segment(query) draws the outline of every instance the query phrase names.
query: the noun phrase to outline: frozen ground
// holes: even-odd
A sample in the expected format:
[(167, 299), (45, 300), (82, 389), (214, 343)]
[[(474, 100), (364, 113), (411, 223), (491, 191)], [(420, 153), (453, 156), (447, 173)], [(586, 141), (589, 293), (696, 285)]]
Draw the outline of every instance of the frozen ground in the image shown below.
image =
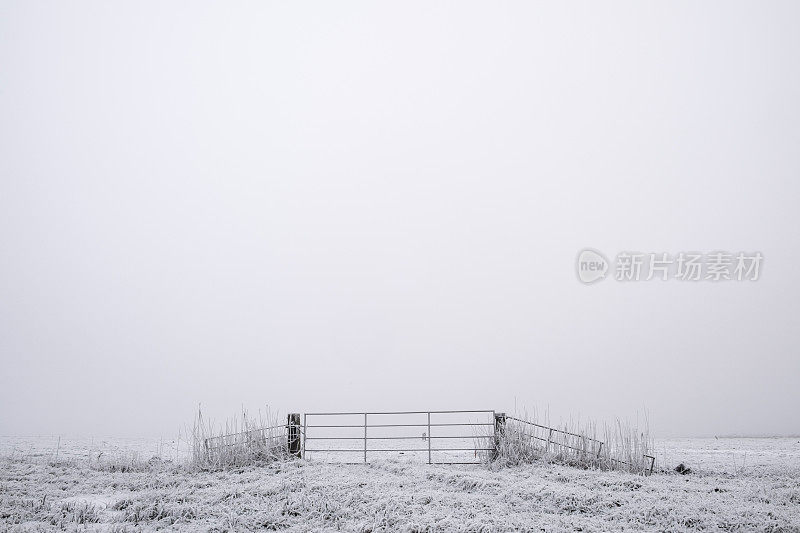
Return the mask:
[(171, 460), (186, 448), (179, 441), (94, 439), (62, 439), (59, 446), (57, 438), (2, 438), (0, 448), (0, 531), (66, 530), (134, 531), (161, 528), (184, 531), (216, 531), (257, 529), (299, 531), (496, 531), (519, 530), (538, 531), (691, 530), (800, 531), (800, 439), (680, 439), (656, 442), (659, 460), (671, 466), (683, 461), (696, 471), (686, 477), (671, 473), (643, 477), (630, 474), (590, 471), (551, 465), (535, 465), (494, 470), (481, 465), (431, 466), (409, 462), (401, 457), (384, 458), (370, 465), (333, 465), (312, 461), (297, 461), (269, 467), (214, 473), (194, 473), (170, 461), (148, 460), (156, 454)]
[(0, 436), (0, 457), (20, 457), (51, 460), (79, 459), (94, 460), (106, 458), (128, 458), (133, 456), (146, 461), (153, 457), (175, 462), (188, 458), (191, 444), (184, 438), (179, 437), (164, 439), (94, 437), (50, 436)]

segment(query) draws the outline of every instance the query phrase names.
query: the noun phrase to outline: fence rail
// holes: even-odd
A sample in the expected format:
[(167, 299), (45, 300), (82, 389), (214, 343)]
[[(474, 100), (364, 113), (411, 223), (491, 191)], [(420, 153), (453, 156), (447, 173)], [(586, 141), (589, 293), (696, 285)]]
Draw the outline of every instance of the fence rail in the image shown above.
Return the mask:
[[(263, 442), (272, 441), (276, 441), (280, 442), (286, 437), (287, 426), (280, 425), (261, 428), (223, 435), (208, 437), (204, 439), (204, 445), (207, 450), (216, 448), (240, 445), (255, 441)], [(279, 443), (274, 446), (279, 446)]]
[[(588, 442), (591, 443), (592, 453), (599, 458), (604, 444), (601, 440), (567, 431), (535, 423), (514, 417), (509, 416), (507, 419), (524, 424), (529, 427), (539, 428), (548, 432), (548, 437), (546, 438), (536, 435), (522, 432), (522, 434), (529, 437), (546, 443), (546, 451), (550, 451), (550, 444), (580, 452), (587, 452), (587, 446), (579, 447), (573, 446), (565, 442), (561, 442), (553, 439), (553, 435), (563, 435), (567, 437), (579, 438), (584, 443)], [(595, 442), (597, 449), (595, 452)]]

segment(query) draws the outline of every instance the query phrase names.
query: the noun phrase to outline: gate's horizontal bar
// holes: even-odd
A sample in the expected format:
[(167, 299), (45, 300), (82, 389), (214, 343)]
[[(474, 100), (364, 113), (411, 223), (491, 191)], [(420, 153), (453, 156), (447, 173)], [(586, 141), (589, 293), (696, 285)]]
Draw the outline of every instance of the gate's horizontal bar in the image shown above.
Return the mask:
[[(371, 428), (384, 427), (428, 427), (463, 426), (494, 426), (494, 423), (430, 423), (432, 424), (423, 423), (421, 424), (369, 424), (365, 427)], [(365, 424), (341, 424), (339, 425), (306, 425), (305, 428), (364, 428)]]
[[(433, 461), (426, 463), (422, 463), (420, 464), (437, 465), (479, 465), (483, 464), (479, 461), (461, 462), (443, 462)], [(362, 461), (354, 462), (337, 461), (327, 464), (344, 465), (368, 465), (371, 463)]]
[(439, 449), (433, 448), (429, 450), (428, 448), (410, 449), (369, 449), (365, 450), (363, 448), (359, 449), (306, 449), (305, 452), (344, 452), (355, 453), (374, 452), (439, 452), (462, 451), (493, 451), (495, 448), (447, 448)]
[[(402, 436), (394, 437), (378, 436), (374, 437), (370, 436), (365, 437), (361, 436), (359, 437), (306, 437), (306, 440), (357, 440), (361, 441), (368, 440), (420, 440), (421, 436)], [(429, 436), (425, 438), (438, 439), (477, 439), (494, 438), (493, 434), (483, 436)]]
[(407, 411), (385, 412), (329, 412), (305, 413), (306, 416), (315, 416), (358, 415), (393, 415), (416, 414), (445, 414), (468, 413), (494, 413), (494, 410), (445, 410), (441, 411)]

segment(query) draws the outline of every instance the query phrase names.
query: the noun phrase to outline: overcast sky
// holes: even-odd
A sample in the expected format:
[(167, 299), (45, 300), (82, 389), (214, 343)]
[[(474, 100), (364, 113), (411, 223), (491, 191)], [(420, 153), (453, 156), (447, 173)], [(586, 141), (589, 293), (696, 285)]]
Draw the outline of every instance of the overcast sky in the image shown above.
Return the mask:
[[(656, 435), (800, 434), (800, 214), (800, 5), (796, 2), (300, 2), (4, 1), (0, 3), (0, 434), (169, 435), (190, 422), (198, 403), (214, 418), (268, 405), (277, 410), (486, 409), (549, 408), (551, 417), (635, 418), (646, 412)], [(575, 257), (586, 246), (605, 252), (760, 251), (765, 259), (757, 282), (578, 282)]]

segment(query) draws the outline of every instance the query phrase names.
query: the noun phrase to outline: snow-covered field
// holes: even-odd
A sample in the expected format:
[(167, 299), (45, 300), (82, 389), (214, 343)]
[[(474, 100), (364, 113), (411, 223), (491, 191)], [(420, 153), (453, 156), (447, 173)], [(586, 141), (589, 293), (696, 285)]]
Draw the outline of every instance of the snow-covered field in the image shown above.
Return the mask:
[[(326, 464), (312, 459), (228, 472), (193, 472), (179, 465), (188, 450), (186, 441), (134, 439), (72, 439), (52, 437), (0, 438), (0, 530), (27, 531), (62, 529), (73, 530), (135, 531), (162, 528), (185, 531), (265, 529), (299, 531), (428, 531), (534, 531), (685, 530), (800, 531), (800, 438), (733, 439), (677, 439), (656, 441), (659, 465), (671, 467), (682, 461), (693, 469), (693, 474), (658, 473), (648, 477), (616, 472), (587, 471), (553, 464), (493, 469), (483, 465), (429, 465), (408, 461), (409, 457), (388, 454), (369, 465)], [(132, 470), (118, 471), (119, 466), (132, 466)]]

